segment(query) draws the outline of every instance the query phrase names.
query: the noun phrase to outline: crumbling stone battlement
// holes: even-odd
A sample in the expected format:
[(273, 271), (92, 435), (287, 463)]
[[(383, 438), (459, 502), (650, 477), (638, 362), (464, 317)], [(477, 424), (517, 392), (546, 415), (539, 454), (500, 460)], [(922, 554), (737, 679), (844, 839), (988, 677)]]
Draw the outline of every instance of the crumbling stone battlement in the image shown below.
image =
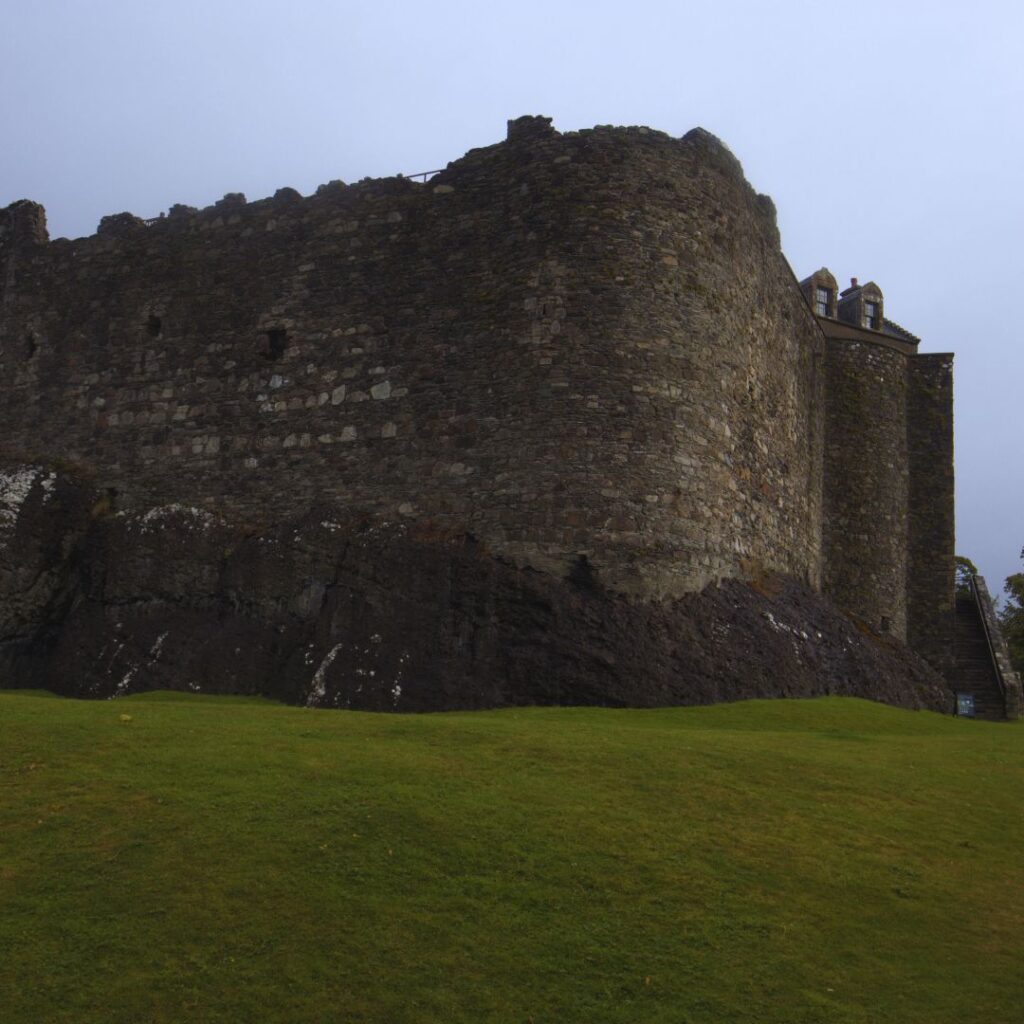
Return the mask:
[[(698, 127), (679, 139), (649, 128), (604, 126), (563, 133), (554, 130), (549, 117), (527, 116), (508, 121), (507, 142), (472, 150), (425, 181), (400, 175), (382, 178), (365, 178), (351, 184), (335, 179), (321, 185), (307, 198), (291, 187), (280, 187), (273, 196), (249, 202), (243, 193), (230, 193), (203, 209), (176, 203), (156, 218), (144, 219), (128, 212), (103, 216), (95, 234), (72, 240), (60, 237), (52, 242), (80, 251), (83, 246), (102, 245), (99, 239), (129, 237), (146, 229), (199, 232), (248, 220), (263, 227), (267, 216), (281, 210), (301, 215), (305, 206), (313, 206), (325, 197), (355, 199), (361, 196), (407, 196), (420, 191), (427, 193), (441, 185), (441, 193), (447, 193), (446, 182), (493, 158), (495, 150), (517, 147), (520, 153), (529, 146), (528, 158), (537, 159), (539, 147), (574, 140), (584, 147), (598, 139), (636, 140), (698, 154), (707, 165), (749, 192), (771, 226), (775, 226), (775, 207), (770, 197), (756, 194), (746, 181), (740, 162), (716, 136)], [(5, 234), (13, 231), (19, 244), (45, 244), (50, 241), (43, 206), (23, 199), (0, 211), (0, 247), (6, 243)]]

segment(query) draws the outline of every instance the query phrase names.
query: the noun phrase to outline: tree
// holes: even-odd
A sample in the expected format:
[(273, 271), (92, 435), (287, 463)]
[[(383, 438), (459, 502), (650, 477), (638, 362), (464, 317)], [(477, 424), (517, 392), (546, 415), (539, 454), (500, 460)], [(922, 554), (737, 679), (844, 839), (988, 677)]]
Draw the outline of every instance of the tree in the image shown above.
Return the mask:
[[(1024, 671), (1024, 572), (1019, 572), (1006, 578), (1005, 587), (1008, 597), (999, 614), (1001, 628), (1009, 650), (1011, 661), (1015, 670), (1019, 672)], [(1024, 560), (1024, 549), (1020, 556)]]
[(969, 578), (974, 575), (978, 574), (977, 566), (968, 558), (964, 556), (955, 555), (955, 586), (957, 596), (970, 596), (971, 591)]

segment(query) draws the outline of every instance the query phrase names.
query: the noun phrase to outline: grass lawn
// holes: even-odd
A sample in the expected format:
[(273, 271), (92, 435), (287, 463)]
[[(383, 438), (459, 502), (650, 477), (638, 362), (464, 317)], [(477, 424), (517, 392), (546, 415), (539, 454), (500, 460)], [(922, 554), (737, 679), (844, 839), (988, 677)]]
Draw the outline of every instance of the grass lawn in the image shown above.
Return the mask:
[(1024, 1020), (1024, 728), (901, 711), (857, 700), (777, 701), (670, 710), (536, 709), (411, 716), (304, 710), (256, 700), (155, 693), (111, 702), (77, 702), (37, 693), (0, 692), (0, 1020), (3, 1024), (201, 1022), (467, 1022), (554, 1022), (1004, 1024)]

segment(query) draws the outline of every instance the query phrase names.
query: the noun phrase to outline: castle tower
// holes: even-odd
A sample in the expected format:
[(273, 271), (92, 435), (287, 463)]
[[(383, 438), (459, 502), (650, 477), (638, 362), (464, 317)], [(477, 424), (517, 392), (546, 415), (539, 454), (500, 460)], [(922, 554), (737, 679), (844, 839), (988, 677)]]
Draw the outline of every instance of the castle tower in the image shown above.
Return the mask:
[[(946, 707), (946, 688), (896, 641), (904, 640), (948, 675), (952, 654), (953, 540), (951, 356), (917, 354), (918, 339), (885, 317), (883, 292), (875, 283), (840, 290), (826, 267), (797, 285), (782, 253), (772, 200), (753, 191), (728, 148), (700, 128), (678, 139), (637, 126), (558, 133), (546, 117), (510, 121), (506, 138), (426, 175), (323, 185), (307, 198), (286, 187), (255, 203), (234, 192), (203, 211), (179, 206), (151, 222), (126, 213), (104, 217), (90, 238), (48, 240), (42, 207), (20, 201), (0, 213), (0, 435), (35, 487), (11, 485), (10, 508), (32, 495), (46, 513), (60, 511), (40, 475), (56, 458), (86, 471), (93, 493), (116, 493), (118, 512), (81, 527), (109, 539), (138, 523), (138, 544), (158, 551), (169, 510), (185, 548), (197, 537), (196, 579), (184, 601), (230, 587), (221, 606), (234, 616), (238, 592), (223, 579), (224, 535), (238, 536), (240, 580), (290, 580), (267, 604), (304, 643), (287, 654), (293, 697), (320, 702), (327, 665), (341, 678), (333, 700), (363, 699), (359, 662), (332, 660), (351, 629), (404, 614), (404, 634), (428, 637), (416, 677), (443, 691), (457, 662), (470, 707), (480, 705), (473, 635), (499, 645), (527, 637), (557, 675), (565, 653), (581, 674), (561, 697), (577, 698), (593, 667), (581, 629), (609, 622), (613, 643), (595, 663), (620, 695), (635, 662), (646, 680), (640, 700), (669, 702), (790, 693), (789, 680), (802, 675), (804, 691), (878, 694), (879, 662), (889, 658), (891, 691), (915, 706)], [(418, 600), (383, 600), (373, 565), (330, 546), (334, 530), (354, 549), (377, 536), (385, 562), (405, 544), (423, 553)], [(741, 584), (773, 574), (793, 617), (818, 616), (822, 631), (780, 621), (770, 588)], [(122, 628), (117, 603), (80, 623), (86, 645)], [(455, 565), (480, 573), (471, 609), (452, 580)], [(745, 636), (750, 663), (729, 657), (732, 629)], [(660, 653), (618, 627), (635, 616)], [(815, 591), (824, 591), (864, 627), (865, 639)], [(756, 661), (765, 644), (778, 655), (774, 675)], [(710, 651), (688, 676), (686, 648)], [(146, 557), (141, 570), (160, 576), (162, 557)], [(340, 596), (339, 576), (355, 571), (348, 598)], [(513, 583), (488, 592), (490, 570)], [(81, 580), (117, 580), (102, 568)], [(394, 708), (397, 689), (376, 694)], [(139, 651), (163, 644), (156, 632)]]
[(874, 281), (861, 286), (856, 279), (837, 296), (834, 276), (825, 267), (801, 282), (801, 288), (827, 339), (827, 405), (825, 439), (824, 588), (838, 603), (873, 628), (904, 640), (946, 675), (951, 673), (954, 569), (952, 354), (918, 354), (918, 338), (884, 316), (884, 295)]

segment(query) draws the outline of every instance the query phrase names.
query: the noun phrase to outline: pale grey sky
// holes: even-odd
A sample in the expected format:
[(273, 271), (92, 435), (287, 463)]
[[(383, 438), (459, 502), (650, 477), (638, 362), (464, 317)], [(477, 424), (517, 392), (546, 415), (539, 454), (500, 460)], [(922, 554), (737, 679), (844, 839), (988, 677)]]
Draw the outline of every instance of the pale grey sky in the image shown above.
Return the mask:
[(127, 210), (148, 218), (178, 202), (203, 206), (234, 190), (258, 199), (287, 184), (307, 194), (322, 182), (439, 168), (471, 147), (500, 141), (508, 118), (527, 113), (552, 115), (562, 131), (602, 124), (645, 124), (678, 136), (698, 124), (720, 136), (739, 157), (752, 184), (775, 199), (785, 252), (800, 278), (824, 263), (842, 283), (852, 276), (878, 282), (885, 294), (887, 315), (923, 338), (922, 350), (956, 352), (958, 550), (976, 560), (995, 591), (1017, 569), (1024, 538), (1024, 484), (1020, 454), (1024, 357), (1010, 300), (1024, 284), (1022, 158), (1024, 154), (1024, 5), (1010, 0), (865, 0), (859, 3), (798, 0), (519, 2), (363, 0), (0, 0), (0, 205), (28, 197), (46, 205), (52, 237), (89, 234), (103, 215)]

